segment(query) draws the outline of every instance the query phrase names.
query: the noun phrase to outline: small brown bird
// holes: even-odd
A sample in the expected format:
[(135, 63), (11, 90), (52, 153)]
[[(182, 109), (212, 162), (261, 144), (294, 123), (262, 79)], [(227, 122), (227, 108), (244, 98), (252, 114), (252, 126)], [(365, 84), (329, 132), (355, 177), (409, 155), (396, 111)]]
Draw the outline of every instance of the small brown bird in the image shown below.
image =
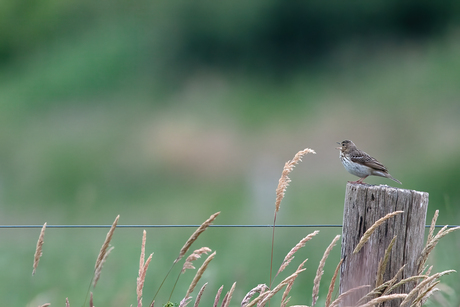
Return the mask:
[(336, 148), (340, 150), (340, 159), (346, 170), (350, 173), (356, 176), (360, 177), (360, 179), (351, 183), (358, 183), (362, 184), (364, 179), (371, 175), (385, 177), (390, 179), (400, 184), (402, 184), (400, 181), (391, 176), (385, 166), (372, 157), (366, 153), (358, 149), (352, 141), (348, 140), (344, 140), (343, 142), (336, 142), (342, 146)]

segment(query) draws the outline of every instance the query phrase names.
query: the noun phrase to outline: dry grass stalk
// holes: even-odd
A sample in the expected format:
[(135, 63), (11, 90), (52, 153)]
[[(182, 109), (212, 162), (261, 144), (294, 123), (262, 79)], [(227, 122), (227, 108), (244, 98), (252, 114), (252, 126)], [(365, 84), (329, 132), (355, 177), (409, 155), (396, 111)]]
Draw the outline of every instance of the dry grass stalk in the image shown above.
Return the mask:
[(395, 284), (387, 288), (387, 290), (382, 294), (386, 294), (391, 292), (402, 285), (413, 281), (418, 281), (418, 280), (427, 278), (429, 276), (422, 275), (418, 275), (416, 276), (412, 276), (402, 280)]
[(186, 297), (187, 297), (192, 293), (198, 282), (202, 276), (207, 267), (211, 260), (215, 257), (216, 253), (217, 252), (213, 252), (204, 262), (200, 268), (198, 270), (189, 287), (185, 296)]
[(400, 282), (396, 284), (397, 279), (398, 280), (400, 273), (401, 275), (403, 271), (406, 266), (406, 264), (404, 264), (398, 271), (392, 279), (386, 282), (379, 287), (376, 288), (382, 288), (383, 292), (380, 293), (385, 294), (387, 294), (394, 290), (396, 288), (403, 284)]
[(221, 307), (228, 307), (232, 298), (232, 296), (236, 286), (236, 282), (234, 282), (230, 290), (228, 291), (223, 300)]
[(185, 269), (195, 269), (195, 268), (192, 264), (192, 262), (200, 258), (202, 254), (206, 254), (209, 252), (211, 252), (211, 249), (207, 247), (202, 247), (202, 248), (195, 250), (192, 254), (187, 257), (182, 269), (181, 273), (183, 273), (187, 270)]
[(294, 257), (293, 255), (301, 248), (305, 246), (306, 242), (307, 242), (313, 238), (313, 237), (319, 233), (319, 231), (317, 230), (303, 238), (300, 242), (295, 245), (285, 257), (278, 271), (277, 275), (280, 273), (287, 267)]
[(214, 302), (213, 307), (217, 307), (218, 303), (220, 299), (221, 294), (223, 289), (223, 285), (218, 289), (218, 293), (217, 291)]
[(359, 305), (359, 307), (372, 307), (376, 305), (390, 300), (399, 299), (405, 299), (407, 296), (407, 294), (390, 294), (392, 295), (387, 295), (376, 298), (363, 305)]
[(187, 252), (190, 247), (193, 243), (199, 236), (202, 233), (208, 228), (220, 213), (221, 212), (217, 212), (209, 217), (203, 224), (199, 226), (199, 227), (191, 236), (186, 242), (179, 252), (179, 255), (174, 262), (175, 263), (176, 263), (181, 260), (181, 259)]
[(412, 306), (421, 306), (424, 304), (421, 302), (425, 302), (428, 298), (430, 296), (435, 292), (440, 290), (434, 287), (440, 283), (440, 281), (438, 280), (425, 289), (421, 291), (421, 292), (411, 305)]
[(436, 222), (439, 214), (439, 210), (436, 210), (431, 223), (429, 233), (427, 238), (427, 242), (430, 242), (433, 237), (433, 235), (435, 228)]
[[(174, 261), (171, 267), (161, 283), (158, 289), (153, 298), (152, 303), (154, 299), (155, 301), (156, 296), (159, 292), (165, 281), (169, 275), (172, 269), (177, 262), (181, 260), (192, 244), (196, 241), (200, 234), (204, 232), (212, 223), (220, 213), (221, 212), (217, 212), (209, 217), (205, 222), (201, 224), (198, 228), (189, 238), (181, 249), (179, 253), (179, 255)], [(171, 294), (171, 296), (175, 288), (175, 285), (172, 290)], [(176, 280), (176, 284), (178, 280), (180, 275), (180, 274)]]
[(371, 286), (367, 285), (362, 285), (364, 286), (359, 286), (351, 289), (339, 295), (338, 298), (331, 303), (330, 307), (335, 307), (339, 305), (339, 304), (343, 299), (345, 297), (355, 292), (356, 291), (360, 290), (364, 288), (368, 288)]
[(208, 284), (209, 283), (205, 283), (201, 288), (198, 293), (195, 301), (194, 307), (198, 307), (203, 293), (205, 289)]
[(281, 303), (280, 307), (286, 307), (287, 303), (290, 301), (291, 297), (289, 297), (285, 298), (285, 299), (281, 301)]
[[(137, 284), (137, 289), (138, 301), (142, 298), (142, 294), (145, 280), (146, 274), (149, 264), (150, 263), (152, 259), (153, 254), (154, 253), (150, 254), (147, 260), (144, 265), (142, 272), (142, 274), (138, 277)], [(143, 306), (142, 305), (141, 303), (139, 307)]]
[(264, 291), (261, 292), (258, 297), (254, 299), (254, 300), (250, 302), (245, 305), (246, 307), (250, 307), (256, 305), (257, 303), (257, 306), (261, 306), (262, 305), (258, 302), (262, 301), (269, 293), (270, 291), (269, 287), (268, 290)]
[(336, 268), (333, 276), (330, 283), (329, 288), (326, 299), (325, 306), (325, 307), (329, 307), (331, 302), (332, 296), (334, 289), (336, 280), (341, 266), (344, 260), (343, 257), (339, 262)]
[(394, 236), (389, 245), (385, 251), (385, 252), (383, 260), (380, 261), (377, 273), (376, 286), (377, 287), (383, 284), (383, 276), (385, 272), (386, 268), (392, 248), (396, 240), (397, 236)]
[(188, 296), (188, 297), (183, 298), (179, 305), (179, 307), (186, 307), (190, 302), (192, 298), (193, 297)]
[(36, 250), (34, 256), (33, 270), (32, 275), (34, 275), (38, 266), (39, 261), (42, 255), (42, 249), (44, 241), (44, 236), (47, 223), (45, 222), (41, 230), (38, 241), (37, 242)]
[(429, 266), (431, 267), (427, 267), (427, 272), (423, 275), (428, 275), (429, 276), (430, 275), (433, 268), (433, 266)]
[(319, 264), (316, 275), (314, 280), (314, 284), (312, 292), (312, 307), (315, 306), (316, 302), (318, 298), (319, 289), (321, 278), (324, 272), (324, 267), (327, 259), (330, 253), (340, 237), (340, 235), (337, 235), (330, 244), (327, 248), (323, 255), (323, 256)]
[(139, 271), (137, 280), (137, 284), (136, 291), (137, 295), (138, 307), (142, 307), (142, 295), (145, 278), (148, 267), (152, 259), (153, 253), (148, 257), (147, 261), (144, 262), (145, 256), (146, 233), (144, 229), (143, 234), (142, 243), (141, 247), (141, 251), (139, 267)]
[(249, 302), (252, 297), (257, 293), (261, 294), (262, 293), (268, 290), (269, 290), (268, 286), (264, 284), (259, 284), (258, 286), (252, 289), (246, 294), (241, 303), (241, 307), (245, 307)]
[(90, 307), (94, 307), (93, 300), (93, 294), (91, 291), (90, 295), (90, 299), (89, 304)]
[[(294, 278), (292, 278), (287, 285), (285, 290), (283, 293), (281, 301), (281, 307), (284, 307), (287, 303), (289, 300), (289, 298), (287, 297), (290, 292), (295, 281), (296, 277)], [(296, 272), (301, 270), (308, 259), (305, 259), (298, 267), (296, 271)]]
[(376, 297), (378, 297), (382, 296), (386, 288), (387, 289), (389, 287), (390, 281), (388, 281), (375, 288), (360, 299), (357, 303), (358, 307), (359, 306), (365, 302)]
[(67, 297), (66, 300), (66, 307), (70, 307), (69, 299)]
[(307, 148), (300, 151), (295, 155), (293, 159), (285, 163), (285, 165), (283, 169), (281, 178), (279, 179), (279, 183), (276, 192), (275, 213), (279, 211), (281, 201), (284, 198), (285, 192), (291, 180), (288, 176), (295, 166), (295, 165), (299, 163), (304, 155), (310, 153), (317, 154), (314, 150)]
[[(263, 306), (278, 292), (286, 285), (288, 284), (290, 280), (297, 277), (298, 273), (296, 272), (286, 278), (282, 281), (272, 290), (270, 290), (260, 293), (260, 295), (252, 301), (247, 304), (246, 307), (251, 307), (257, 304), (258, 307)], [(302, 269), (303, 272), (306, 269)]]
[(227, 292), (224, 296), (223, 300), (222, 301), (221, 307), (225, 306), (223, 305), (226, 304), (228, 298), (229, 292)]
[[(425, 302), (431, 294), (437, 290), (438, 289), (435, 289), (434, 290), (430, 292), (429, 289), (433, 289), (433, 287), (439, 283), (439, 281), (434, 281), (430, 283), (429, 283), (425, 286), (419, 291), (419, 294), (417, 299), (415, 299), (413, 304), (411, 306), (420, 306), (423, 304), (419, 302)], [(424, 278), (426, 278), (430, 275), (433, 268), (433, 266), (429, 266), (431, 267), (428, 267), (427, 271), (424, 276)], [(420, 303), (417, 305), (415, 302), (419, 301), (418, 302)]]
[(47, 307), (51, 305), (50, 303), (46, 303), (40, 306), (38, 307)]
[(396, 211), (386, 215), (375, 222), (364, 234), (360, 240), (360, 241), (354, 250), (353, 253), (354, 254), (358, 253), (366, 242), (368, 241), (371, 235), (375, 230), (375, 229), (388, 219), (396, 215), (403, 213), (405, 211)]
[(141, 251), (139, 265), (139, 276), (141, 275), (143, 266), (144, 266), (145, 260), (145, 254), (146, 236), (146, 230), (143, 230), (143, 234), (141, 246)]
[(431, 252), (435, 247), (440, 239), (446, 235), (452, 232), (460, 229), (460, 227), (456, 227), (448, 229), (448, 226), (446, 225), (435, 235), (437, 236), (432, 237), (430, 241), (427, 241), (426, 245), (422, 251), (420, 256), (418, 260), (418, 269), (419, 273), (422, 271), (428, 257)]
[(398, 279), (398, 277), (402, 272), (406, 265), (403, 265), (398, 271), (392, 279), (387, 281), (376, 287), (371, 291), (361, 298), (357, 303), (358, 307), (361, 303), (362, 304), (368, 300), (385, 295), (389, 294), (392, 290), (403, 284), (404, 283), (400, 283), (397, 285), (393, 286), (396, 282)]
[[(418, 263), (418, 270), (419, 274), (423, 271), (424, 267), (429, 255), (436, 245), (438, 240), (435, 240), (437, 236), (444, 233), (448, 226), (446, 225), (439, 231), (437, 235), (433, 237), (433, 233), (432, 233), (427, 236), (431, 239), (429, 241), (428, 238), (426, 244), (419, 257), (417, 261)], [(431, 226), (430, 228), (430, 232), (432, 232)], [(434, 233), (434, 225), (433, 228), (432, 226)]]
[[(429, 292), (420, 300), (416, 306), (417, 307), (419, 307), (424, 306), (424, 305), (429, 298), (436, 292), (441, 291), (441, 290), (437, 288), (434, 288)], [(449, 304), (445, 298), (441, 296), (436, 298), (440, 303), (441, 306), (449, 306)]]
[(103, 265), (105, 262), (107, 258), (110, 253), (114, 248), (115, 247), (112, 247), (104, 253), (104, 257), (101, 260), (98, 267), (96, 268), (93, 279), (93, 288), (95, 287), (98, 281), (99, 280)]
[(95, 268), (96, 271), (99, 266), (100, 266), (101, 262), (105, 256), (106, 253), (110, 242), (112, 238), (113, 234), (119, 219), (120, 215), (118, 215), (112, 225), (109, 231), (106, 236), (106, 238), (102, 246), (96, 261)]
[[(281, 282), (272, 290), (267, 293), (264, 297), (260, 303), (258, 303), (258, 306), (263, 306), (278, 292), (285, 286), (293, 279), (295, 279), (298, 275), (300, 273), (306, 270), (304, 269), (300, 269), (289, 276)], [(249, 307), (253, 305), (252, 302), (248, 304), (247, 307)]]
[(454, 272), (457, 272), (454, 270), (449, 270), (438, 273), (437, 273), (427, 278), (414, 288), (403, 301), (400, 306), (401, 307), (407, 306), (415, 299), (419, 297), (419, 294), (420, 290), (424, 289), (425, 286), (434, 281), (438, 279), (444, 275)]

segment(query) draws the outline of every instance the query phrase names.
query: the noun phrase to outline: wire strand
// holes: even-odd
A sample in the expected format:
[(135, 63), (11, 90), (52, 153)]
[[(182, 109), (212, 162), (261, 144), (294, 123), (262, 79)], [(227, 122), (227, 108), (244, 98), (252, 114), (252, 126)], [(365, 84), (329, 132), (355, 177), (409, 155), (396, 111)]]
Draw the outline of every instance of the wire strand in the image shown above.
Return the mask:
[[(117, 225), (117, 228), (195, 228), (201, 226), (192, 224), (188, 225), (131, 225)], [(301, 224), (297, 225), (276, 225), (275, 228), (340, 228), (344, 225), (338, 224)], [(109, 228), (113, 225), (47, 225), (46, 228), (87, 228), (91, 229), (102, 228)], [(208, 227), (223, 228), (272, 228), (274, 225), (264, 225), (211, 225)], [(44, 225), (0, 225), (0, 229), (21, 229), (38, 228), (42, 228)], [(457, 227), (460, 225), (437, 225), (434, 227), (441, 228), (446, 226), (449, 228)], [(425, 225), (425, 228), (429, 228), (431, 225)]]

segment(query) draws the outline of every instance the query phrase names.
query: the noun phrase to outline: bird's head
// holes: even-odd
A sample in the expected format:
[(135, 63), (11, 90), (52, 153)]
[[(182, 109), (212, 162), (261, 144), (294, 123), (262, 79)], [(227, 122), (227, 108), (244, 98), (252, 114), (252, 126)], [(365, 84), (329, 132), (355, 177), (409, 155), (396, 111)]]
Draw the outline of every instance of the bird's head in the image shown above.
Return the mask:
[(340, 145), (340, 147), (336, 147), (336, 149), (338, 149), (342, 151), (343, 152), (347, 152), (354, 148), (356, 148), (355, 144), (351, 141), (349, 140), (345, 140), (341, 142), (338, 142), (336, 143)]

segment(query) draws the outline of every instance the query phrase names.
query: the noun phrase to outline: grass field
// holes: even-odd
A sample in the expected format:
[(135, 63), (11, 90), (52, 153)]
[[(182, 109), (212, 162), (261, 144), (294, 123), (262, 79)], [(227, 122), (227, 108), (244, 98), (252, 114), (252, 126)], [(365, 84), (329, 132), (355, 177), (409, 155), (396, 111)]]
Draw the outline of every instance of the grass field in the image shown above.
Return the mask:
[[(305, 147), (313, 148), (318, 154), (306, 157), (291, 174), (292, 181), (277, 218), (277, 224), (341, 224), (345, 181), (355, 179), (343, 169), (335, 149), (337, 140), (349, 139), (388, 166), (391, 174), (403, 182), (403, 188), (430, 192), (429, 217), (439, 208), (439, 224), (459, 225), (460, 139), (460, 47), (457, 34), (422, 44), (388, 47), (358, 60), (339, 53), (323, 70), (299, 71), (282, 80), (260, 76), (206, 70), (198, 71), (182, 83), (162, 90), (160, 76), (152, 76), (131, 62), (129, 44), (122, 44), (112, 35), (96, 34), (74, 42), (70, 41), (0, 70), (0, 223), (4, 225), (27, 224), (111, 224), (119, 213), (121, 224), (199, 224), (213, 212), (222, 212), (215, 224), (269, 224), (273, 222), (275, 191), (285, 161)], [(95, 260), (108, 229), (50, 229), (46, 233), (43, 255), (35, 276), (30, 276), (39, 229), (0, 229), (0, 306), (64, 305), (67, 296), (72, 306), (82, 305), (93, 273)], [(209, 281), (208, 296), (224, 284), (224, 293), (237, 281), (232, 305), (236, 306), (250, 289), (261, 283), (268, 283), (272, 229), (232, 228), (210, 228), (200, 237), (195, 247), (207, 246), (218, 252), (202, 280)], [(112, 244), (115, 248), (108, 258), (94, 294), (94, 306), (128, 306), (136, 303), (136, 286), (142, 229), (116, 229)], [(147, 229), (146, 254), (154, 253), (145, 281), (144, 306), (151, 299), (182, 245), (194, 228), (166, 229)], [(325, 249), (336, 235), (342, 233), (340, 228), (324, 228), (300, 251), (292, 265), (296, 267), (307, 257), (306, 269), (294, 284), (290, 304), (311, 304), (311, 292), (316, 269)], [(460, 268), (457, 254), (460, 247), (460, 234), (453, 233), (442, 240), (430, 258), (436, 272)], [(278, 266), (286, 254), (299, 240), (316, 229), (306, 228), (283, 228), (277, 230), (274, 258)], [(458, 274), (451, 274), (441, 279), (446, 307), (460, 304)], [(329, 281), (339, 260), (340, 248), (336, 247), (328, 258), (323, 279)], [(193, 276), (193, 272), (182, 276), (171, 301), (181, 300)], [(165, 304), (174, 278), (169, 278), (159, 295)], [(374, 184), (393, 184), (388, 179), (370, 177), (367, 182)], [(323, 305), (328, 285), (321, 285), (319, 305)], [(204, 297), (202, 307), (214, 299)], [(121, 33), (124, 40), (131, 36)]]

